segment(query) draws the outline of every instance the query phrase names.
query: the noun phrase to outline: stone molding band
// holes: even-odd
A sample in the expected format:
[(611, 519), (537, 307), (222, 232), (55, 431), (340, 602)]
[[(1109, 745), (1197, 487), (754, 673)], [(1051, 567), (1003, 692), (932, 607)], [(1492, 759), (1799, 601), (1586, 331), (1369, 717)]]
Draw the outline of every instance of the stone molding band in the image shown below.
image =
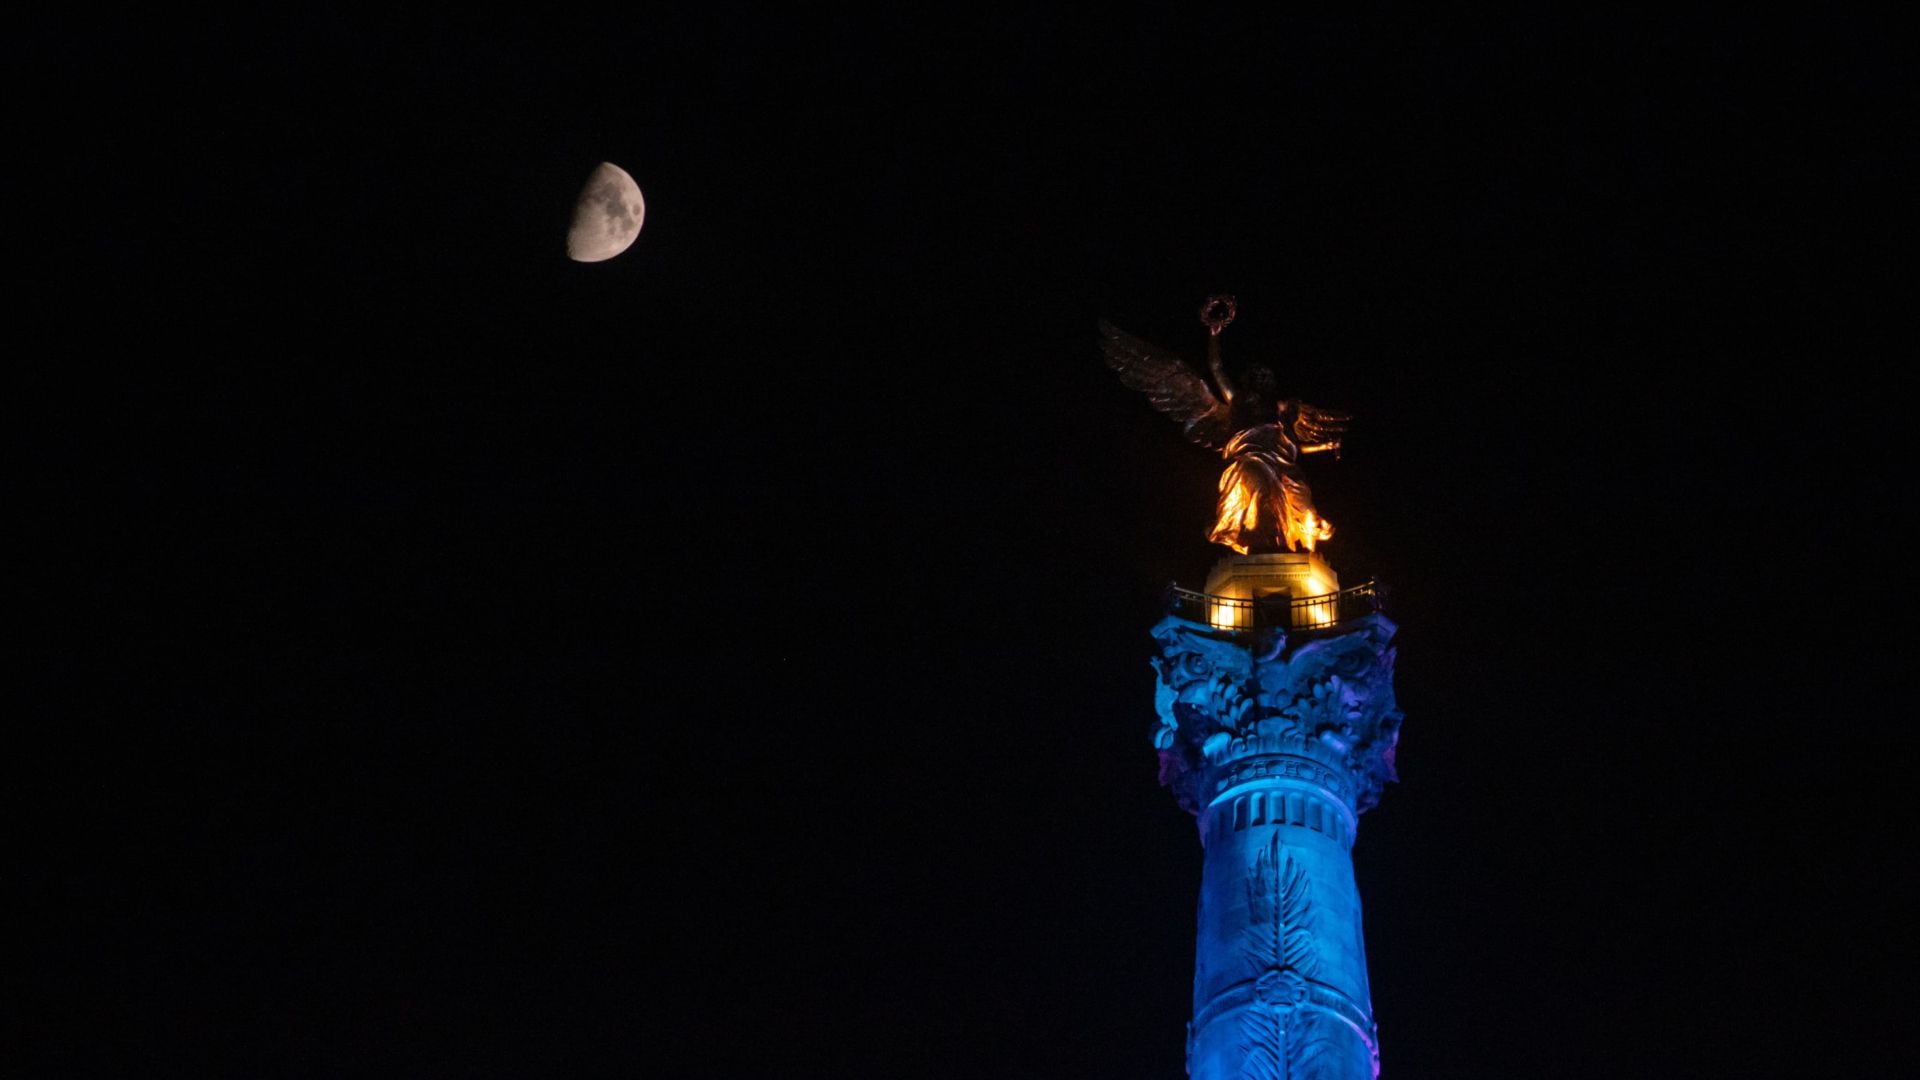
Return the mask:
[(1259, 980), (1249, 979), (1231, 985), (1218, 993), (1196, 1012), (1189, 1026), (1189, 1049), (1195, 1034), (1216, 1020), (1241, 1008), (1264, 1007), (1278, 1009), (1311, 1010), (1336, 1017), (1355, 1031), (1363, 1040), (1374, 1058), (1378, 1058), (1377, 1028), (1367, 1010), (1337, 988), (1314, 980), (1305, 980), (1306, 999), (1296, 1004), (1273, 1006), (1261, 1002), (1258, 990)]
[(1207, 806), (1202, 823), (1202, 835), (1207, 838), (1217, 828), (1237, 832), (1260, 826), (1301, 827), (1325, 836), (1347, 849), (1351, 848), (1357, 833), (1358, 819), (1349, 806), (1334, 793), (1325, 788), (1276, 777), (1244, 783), (1222, 792)]

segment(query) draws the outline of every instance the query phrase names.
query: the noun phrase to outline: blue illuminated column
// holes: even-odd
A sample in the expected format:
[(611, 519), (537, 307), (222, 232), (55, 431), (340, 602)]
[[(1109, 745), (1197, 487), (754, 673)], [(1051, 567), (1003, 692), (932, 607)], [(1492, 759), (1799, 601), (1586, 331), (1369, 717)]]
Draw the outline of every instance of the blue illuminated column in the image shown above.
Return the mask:
[(1401, 717), (1393, 691), (1393, 624), (1378, 612), (1334, 612), (1287, 630), (1257, 630), (1218, 613), (1217, 607), (1181, 607), (1155, 627), (1161, 779), (1198, 821), (1204, 852), (1192, 1018), (1188, 1036), (1188, 1073), (1196, 1080), (1368, 1080), (1378, 1074), (1378, 1040), (1372, 1016), (1358, 895), (1350, 857), (1360, 813), (1373, 806), (1393, 772), (1393, 755)]

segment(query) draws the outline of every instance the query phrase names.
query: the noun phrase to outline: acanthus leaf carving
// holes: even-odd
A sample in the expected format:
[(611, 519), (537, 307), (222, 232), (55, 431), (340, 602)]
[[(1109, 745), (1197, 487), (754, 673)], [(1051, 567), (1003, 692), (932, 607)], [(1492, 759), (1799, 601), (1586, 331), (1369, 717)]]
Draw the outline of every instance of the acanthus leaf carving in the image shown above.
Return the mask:
[(1343, 767), (1352, 779), (1358, 811), (1374, 806), (1385, 784), (1395, 780), (1394, 757), (1402, 716), (1393, 691), (1393, 624), (1377, 614), (1360, 620), (1344, 632), (1298, 640), (1250, 641), (1170, 617), (1153, 630), (1161, 652), (1152, 661), (1159, 678), (1155, 703), (1160, 720), (1153, 741), (1161, 756), (1161, 781), (1173, 789), (1185, 809), (1196, 809), (1195, 772), (1247, 752), (1251, 737), (1279, 737), (1319, 760)]

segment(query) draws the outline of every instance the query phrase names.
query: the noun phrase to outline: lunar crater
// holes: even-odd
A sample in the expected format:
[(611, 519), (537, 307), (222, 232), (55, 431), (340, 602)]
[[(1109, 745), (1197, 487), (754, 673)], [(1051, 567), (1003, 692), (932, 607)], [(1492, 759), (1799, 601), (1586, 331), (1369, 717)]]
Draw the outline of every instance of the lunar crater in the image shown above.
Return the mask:
[(644, 221), (645, 203), (637, 184), (626, 171), (611, 163), (603, 162), (589, 176), (576, 201), (567, 240), (568, 258), (581, 262), (598, 262), (613, 258), (626, 250), (638, 235)]

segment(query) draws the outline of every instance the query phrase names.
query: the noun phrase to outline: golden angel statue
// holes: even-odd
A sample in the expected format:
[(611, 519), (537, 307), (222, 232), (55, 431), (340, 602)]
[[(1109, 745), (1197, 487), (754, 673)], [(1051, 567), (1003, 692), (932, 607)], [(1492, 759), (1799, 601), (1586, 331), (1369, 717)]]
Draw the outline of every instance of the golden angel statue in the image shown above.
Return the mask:
[(1305, 454), (1333, 452), (1337, 460), (1348, 415), (1277, 397), (1272, 371), (1260, 366), (1249, 369), (1237, 385), (1229, 380), (1220, 355), (1219, 336), (1237, 313), (1232, 296), (1213, 296), (1201, 308), (1201, 320), (1208, 328), (1208, 365), (1214, 385), (1182, 359), (1101, 321), (1099, 326), (1105, 358), (1127, 386), (1145, 392), (1153, 407), (1183, 423), (1186, 435), (1196, 443), (1220, 451), (1227, 464), (1220, 478), (1216, 519), (1208, 538), (1241, 554), (1312, 549), (1333, 535), (1333, 526), (1316, 512), (1298, 461)]

